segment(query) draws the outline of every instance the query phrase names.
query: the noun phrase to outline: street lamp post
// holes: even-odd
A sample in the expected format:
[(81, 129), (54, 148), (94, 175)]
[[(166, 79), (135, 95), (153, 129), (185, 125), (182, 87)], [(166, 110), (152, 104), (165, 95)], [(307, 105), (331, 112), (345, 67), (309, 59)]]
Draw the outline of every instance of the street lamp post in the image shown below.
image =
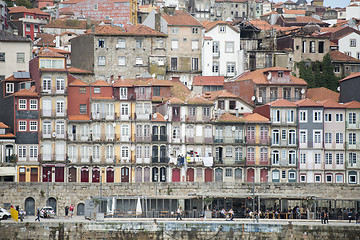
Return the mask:
[(102, 175), (100, 170), (100, 212), (102, 212)]
[(49, 181), (50, 171), (48, 171), (47, 174), (47, 198), (46, 205), (48, 205), (49, 201)]
[(155, 185), (156, 188), (155, 189), (155, 195), (157, 195), (157, 185), (158, 179), (158, 175), (156, 174), (154, 178), (155, 182), (156, 187)]
[(251, 177), (253, 178), (253, 187), (252, 192), (253, 190), (253, 202), (252, 206), (253, 218), (253, 222), (255, 222), (255, 176)]

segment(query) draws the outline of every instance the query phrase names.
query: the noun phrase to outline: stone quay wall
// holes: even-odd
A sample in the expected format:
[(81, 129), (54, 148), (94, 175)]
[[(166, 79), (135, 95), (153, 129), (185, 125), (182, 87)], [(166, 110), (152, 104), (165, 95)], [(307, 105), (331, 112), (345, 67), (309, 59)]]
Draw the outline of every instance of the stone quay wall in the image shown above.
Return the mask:
[(219, 223), (201, 222), (160, 222), (156, 223), (149, 221), (142, 222), (134, 221), (120, 221), (116, 222), (106, 222), (64, 223), (55, 222), (41, 223), (0, 223), (0, 230), (1, 234), (0, 239), (14, 240), (21, 239), (35, 240), (40, 239), (72, 240), (79, 239), (112, 239), (117, 240), (121, 239), (132, 240), (138, 239), (145, 240), (149, 239), (156, 240), (170, 240), (179, 239), (183, 240), (206, 239), (241, 239), (254, 240), (260, 239), (264, 240), (269, 239), (294, 239), (299, 240), (328, 239), (332, 240), (343, 239), (350, 239), (355, 240), (360, 239), (360, 226), (328, 225), (323, 225), (316, 223), (311, 223), (307, 225), (286, 224), (252, 223), (223, 222)]

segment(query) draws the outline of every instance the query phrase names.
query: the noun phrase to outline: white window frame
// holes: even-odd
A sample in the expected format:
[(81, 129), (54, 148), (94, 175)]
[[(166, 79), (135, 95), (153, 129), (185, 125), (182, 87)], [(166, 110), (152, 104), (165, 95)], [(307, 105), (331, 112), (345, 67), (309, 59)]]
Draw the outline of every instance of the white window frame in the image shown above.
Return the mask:
[(30, 110), (38, 110), (38, 100), (36, 99), (30, 99)]
[(320, 110), (313, 110), (313, 121), (314, 123), (318, 123), (322, 122), (322, 111)]
[(299, 113), (299, 122), (304, 123), (308, 122), (307, 121), (307, 110), (300, 110)]
[(126, 56), (119, 56), (118, 61), (118, 65), (121, 66), (126, 66)]
[(37, 131), (38, 129), (38, 121), (30, 121), (30, 131)]
[(105, 66), (106, 64), (106, 57), (104, 56), (98, 56), (98, 66)]
[(6, 93), (14, 93), (14, 83), (6, 83)]
[(19, 129), (18, 127), (19, 131), (21, 131), (22, 132), (27, 131), (27, 121), (21, 120), (17, 123), (19, 123)]
[(18, 104), (19, 104), (18, 109), (21, 110), (26, 110), (27, 108), (27, 100), (25, 99), (19, 99)]

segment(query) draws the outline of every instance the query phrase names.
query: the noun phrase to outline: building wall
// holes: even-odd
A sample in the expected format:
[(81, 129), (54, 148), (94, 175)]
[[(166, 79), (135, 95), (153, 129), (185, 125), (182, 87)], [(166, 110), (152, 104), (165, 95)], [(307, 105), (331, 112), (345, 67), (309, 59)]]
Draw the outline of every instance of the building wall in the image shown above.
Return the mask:
[(355, 78), (344, 81), (341, 81), (340, 84), (341, 91), (340, 92), (339, 102), (344, 103), (354, 101), (360, 101), (360, 97), (358, 93), (360, 90), (360, 86), (359, 81), (360, 83), (360, 77), (357, 77)]
[(94, 60), (95, 56), (94, 49), (94, 36), (91, 34), (88, 35), (83, 35), (78, 37), (71, 40), (72, 49), (71, 50), (72, 62), (72, 66), (78, 68), (83, 69), (94, 72)]
[[(354, 58), (357, 58), (357, 60), (360, 56), (360, 48), (359, 50), (360, 42), (360, 34), (358, 34), (354, 32), (353, 32), (343, 37), (338, 40), (339, 51), (348, 55)], [(355, 46), (351, 46), (350, 44), (350, 40), (355, 40), (356, 42)], [(359, 5), (359, 9), (360, 11), (360, 7)]]
[[(20, 71), (24, 71), (28, 72), (29, 70), (29, 62), (32, 57), (32, 45), (30, 41), (26, 42), (8, 42), (0, 41), (0, 52), (4, 52), (5, 54), (5, 60), (4, 62), (0, 62), (0, 77), (2, 74), (6, 78), (10, 76), (15, 72)], [(25, 54), (25, 58), (23, 63), (18, 63), (17, 60), (17, 53), (23, 53)]]

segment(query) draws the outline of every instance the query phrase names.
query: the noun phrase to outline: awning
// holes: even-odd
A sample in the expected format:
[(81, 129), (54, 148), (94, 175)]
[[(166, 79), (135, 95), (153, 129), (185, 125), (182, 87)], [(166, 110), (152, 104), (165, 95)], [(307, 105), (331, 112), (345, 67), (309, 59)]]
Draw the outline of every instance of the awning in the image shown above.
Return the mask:
[(0, 176), (15, 176), (16, 174), (16, 168), (14, 167), (0, 167)]

